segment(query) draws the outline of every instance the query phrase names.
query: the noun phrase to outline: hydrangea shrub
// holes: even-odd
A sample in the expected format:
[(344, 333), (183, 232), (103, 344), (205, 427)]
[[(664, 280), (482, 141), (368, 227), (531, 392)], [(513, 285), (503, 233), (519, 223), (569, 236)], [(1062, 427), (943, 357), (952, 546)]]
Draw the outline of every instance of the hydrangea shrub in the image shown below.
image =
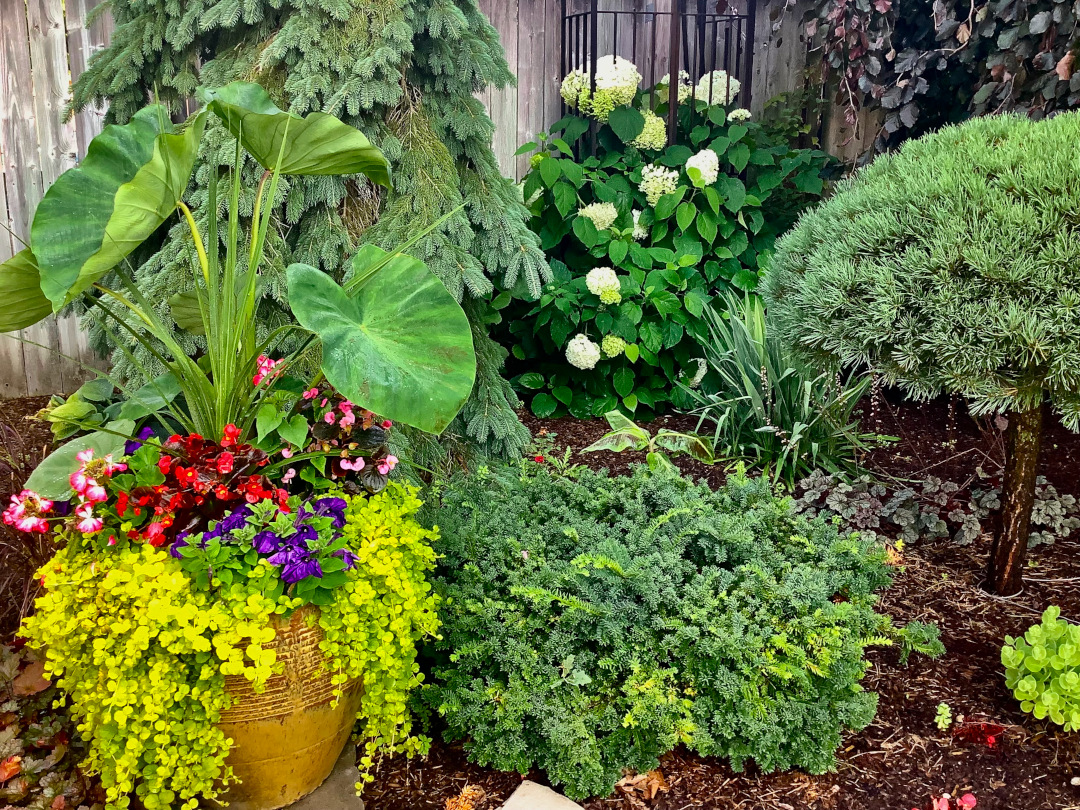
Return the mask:
[(874, 717), (877, 697), (861, 688), (867, 646), (899, 639), (906, 649), (941, 652), (933, 627), (898, 628), (874, 610), (876, 591), (890, 582), (883, 548), (838, 532), (833, 522), (794, 515), (790, 500), (775, 496), (766, 481), (734, 474), (720, 492), (672, 473), (651, 473), (644, 465), (625, 478), (574, 468), (559, 472), (531, 460), (450, 481), (426, 519), (438, 521), (443, 540), (435, 587), (446, 596), (432, 677), (419, 696), (445, 720), (447, 739), (462, 739), (471, 759), (482, 765), (525, 773), (538, 766), (573, 799), (608, 794), (627, 767), (643, 773), (657, 766), (658, 758), (680, 743), (703, 755), (727, 757), (738, 771), (752, 760), (765, 772), (796, 767), (817, 773), (830, 769), (844, 730), (864, 728)]
[[(523, 151), (535, 151), (522, 189), (531, 214), (530, 225), (539, 236), (555, 276), (535, 299), (519, 286), (503, 289), (495, 303), (504, 308), (500, 338), (513, 352), (510, 369), (517, 388), (531, 397), (530, 406), (539, 417), (569, 412), (578, 417), (596, 416), (617, 408), (643, 416), (662, 411), (682, 395), (678, 384), (700, 383), (701, 340), (708, 334), (701, 314), (718, 293), (733, 289), (753, 291), (777, 235), (793, 221), (795, 210), (821, 195), (823, 153), (796, 149), (749, 118), (747, 111), (728, 109), (740, 87), (737, 80), (720, 71), (692, 80), (684, 71), (673, 94), (665, 76), (651, 95), (640, 87), (640, 72), (619, 56), (598, 59), (595, 93), (590, 94), (588, 73), (575, 69), (563, 80), (562, 97), (578, 114), (566, 117)], [(676, 145), (668, 147), (667, 100), (674, 94), (681, 109)], [(587, 155), (582, 138), (592, 119), (598, 127), (596, 155)]]
[(813, 363), (875, 369), (887, 384), (897, 385), (917, 399), (926, 400), (945, 392), (964, 396), (974, 414), (1008, 413), (1007, 461), (1002, 489), (1002, 527), (995, 538), (988, 575), (990, 587), (1008, 595), (1020, 590), (1035, 489), (1044, 404), (1048, 399), (1070, 429), (1080, 428), (1080, 319), (1076, 314), (1080, 296), (1080, 232), (1074, 144), (1080, 136), (1080, 113), (1067, 113), (1039, 123), (1014, 115), (976, 119), (905, 144), (898, 153), (881, 157), (843, 183), (827, 202), (803, 216), (797, 227), (779, 243), (764, 289), (770, 315), (783, 337)]

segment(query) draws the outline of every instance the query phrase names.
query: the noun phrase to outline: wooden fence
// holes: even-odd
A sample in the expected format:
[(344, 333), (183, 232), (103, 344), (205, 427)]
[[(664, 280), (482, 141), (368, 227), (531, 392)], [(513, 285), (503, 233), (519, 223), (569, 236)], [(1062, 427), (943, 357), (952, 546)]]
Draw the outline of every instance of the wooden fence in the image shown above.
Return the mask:
[[(101, 128), (102, 110), (89, 110), (69, 120), (62, 114), (71, 94), (71, 83), (84, 69), (91, 54), (108, 42), (108, 21), (103, 19), (86, 29), (87, 14), (100, 0), (3, 0), (0, 15), (0, 235), (0, 262), (21, 249), (28, 240), (33, 213), (46, 188), (84, 154), (88, 143)], [(0, 335), (0, 398), (73, 391), (88, 375), (78, 362), (98, 364), (74, 317), (52, 318), (18, 334), (43, 348)]]
[[(19, 250), (29, 238), (29, 227), (35, 206), (50, 183), (84, 154), (88, 143), (101, 127), (103, 110), (89, 110), (68, 121), (63, 113), (70, 96), (71, 82), (81, 74), (90, 56), (107, 43), (110, 29), (106, 16), (86, 30), (87, 13), (101, 0), (0, 0), (0, 171), (0, 225), (8, 225), (12, 234), (0, 228), (0, 262)], [(498, 30), (510, 66), (518, 78), (516, 86), (483, 94), (496, 128), (494, 148), (503, 172), (518, 179), (526, 168), (526, 157), (514, 158), (514, 151), (560, 117), (561, 0), (479, 0), (480, 6)], [(0, 335), (0, 398), (73, 391), (88, 376), (79, 364), (64, 355), (89, 364), (98, 364), (74, 318), (51, 319), (20, 334), (44, 349)], [(756, 113), (771, 96), (804, 88), (807, 80), (808, 50), (801, 23), (803, 0), (785, 11), (787, 0), (757, 0), (752, 96)], [(824, 128), (833, 152), (857, 155), (863, 145), (852, 141), (841, 116), (832, 116)], [(669, 10), (671, 0), (601, 0), (601, 9)], [(586, 0), (567, 0), (569, 6), (577, 11)], [(655, 76), (668, 71), (668, 65), (655, 65)]]

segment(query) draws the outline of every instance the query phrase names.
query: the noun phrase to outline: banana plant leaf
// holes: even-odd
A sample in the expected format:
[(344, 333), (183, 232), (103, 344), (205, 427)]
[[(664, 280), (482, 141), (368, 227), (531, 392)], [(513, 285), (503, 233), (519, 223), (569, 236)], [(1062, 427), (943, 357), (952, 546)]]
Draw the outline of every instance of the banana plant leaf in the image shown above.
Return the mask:
[(39, 272), (36, 260), (30, 249), (26, 248), (0, 265), (0, 327), (0, 332), (9, 332), (25, 328), (38, 322), (52, 313), (52, 305), (41, 290)]
[[(319, 337), (322, 344), (322, 370), (330, 384), (355, 403), (382, 416), (436, 434), (441, 433), (461, 409), (474, 386), (476, 362), (470, 325), (462, 307), (424, 263), (400, 253), (367, 278), (352, 297), (326, 274), (305, 264), (292, 264), (287, 270), (289, 297), (294, 314), (301, 325)], [(353, 258), (354, 275), (363, 277), (379, 262), (387, 261), (387, 252), (368, 245)]]
[(124, 259), (174, 213), (187, 186), (195, 162), (205, 123), (205, 111), (198, 113), (181, 133), (174, 133), (165, 107), (153, 104), (139, 111), (127, 125), (109, 125), (91, 143), (82, 164), (63, 173), (45, 194), (36, 211), (31, 230), (31, 245), (40, 270), (42, 291), (58, 311)]
[(382, 152), (371, 144), (362, 132), (332, 116), (317, 111), (302, 117), (280, 110), (260, 85), (246, 82), (234, 82), (219, 89), (203, 91), (200, 96), (210, 110), (219, 116), (233, 136), (239, 139), (246, 150), (267, 170), (276, 170), (285, 175), (337, 175), (364, 174), (380, 185), (390, 188), (390, 167)]

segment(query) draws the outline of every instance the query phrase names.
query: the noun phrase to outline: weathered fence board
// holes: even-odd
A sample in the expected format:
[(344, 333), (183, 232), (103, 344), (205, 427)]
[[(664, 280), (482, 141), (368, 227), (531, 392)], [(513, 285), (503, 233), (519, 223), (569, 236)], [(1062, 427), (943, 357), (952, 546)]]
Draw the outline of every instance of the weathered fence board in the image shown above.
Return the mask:
[[(71, 82), (81, 74), (91, 53), (106, 41), (108, 26), (106, 19), (85, 30), (86, 15), (100, 0), (16, 0), (6, 3), (0, 18), (0, 208), (0, 259), (5, 259), (28, 243), (33, 213), (46, 187), (83, 155), (90, 140), (101, 129), (101, 110), (89, 110), (70, 120), (63, 114), (71, 93)], [(89, 376), (80, 363), (98, 363), (74, 317), (52, 318), (18, 334), (27, 342), (20, 342), (9, 336), (0, 336), (0, 397), (70, 392)]]

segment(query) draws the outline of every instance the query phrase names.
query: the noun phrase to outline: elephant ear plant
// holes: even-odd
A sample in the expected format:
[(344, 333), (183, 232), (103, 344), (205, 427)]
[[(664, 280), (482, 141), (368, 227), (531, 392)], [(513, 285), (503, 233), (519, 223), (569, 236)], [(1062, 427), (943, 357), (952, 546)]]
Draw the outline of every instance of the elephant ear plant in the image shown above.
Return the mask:
[[(431, 433), (440, 433), (460, 410), (475, 382), (475, 357), (468, 320), (458, 303), (422, 262), (368, 245), (353, 258), (351, 279), (343, 286), (313, 267), (296, 263), (287, 268), (289, 304), (299, 324), (283, 326), (261, 340), (256, 329), (260, 269), (280, 175), (363, 175), (388, 188), (391, 176), (386, 158), (362, 133), (330, 115), (314, 112), (303, 118), (278, 109), (260, 85), (238, 82), (200, 94), (205, 107), (175, 129), (162, 106), (149, 105), (124, 125), (109, 125), (90, 145), (82, 164), (64, 173), (43, 196), (32, 225), (30, 245), (0, 267), (0, 332), (22, 329), (81, 299), (133, 363), (151, 377), (127, 347), (139, 342), (167, 370), (140, 391), (121, 390), (129, 397), (120, 419), (59, 449), (65, 463), (87, 445), (105, 454), (131, 430), (134, 420), (159, 410), (162, 422), (209, 437), (221, 437), (227, 426), (238, 428), (241, 440), (254, 433), (259, 415), (278, 407), (274, 393), (283, 371), (316, 341), (321, 341), (322, 377), (357, 406)], [(178, 211), (190, 227), (193, 246), (193, 289), (172, 299), (172, 315), (182, 329), (205, 338), (205, 356), (192, 359), (176, 340), (171, 327), (121, 266), (127, 256)], [(209, 115), (218, 116), (237, 143), (228, 201), (227, 233), (220, 234), (216, 217), (209, 217), (205, 239), (183, 199)], [(241, 162), (245, 151), (265, 169), (257, 190), (247, 240), (240, 238)], [(273, 365), (274, 376), (264, 384), (267, 357), (290, 331), (303, 329), (310, 333), (297, 349)], [(209, 210), (218, 211), (217, 183), (209, 183)]]

